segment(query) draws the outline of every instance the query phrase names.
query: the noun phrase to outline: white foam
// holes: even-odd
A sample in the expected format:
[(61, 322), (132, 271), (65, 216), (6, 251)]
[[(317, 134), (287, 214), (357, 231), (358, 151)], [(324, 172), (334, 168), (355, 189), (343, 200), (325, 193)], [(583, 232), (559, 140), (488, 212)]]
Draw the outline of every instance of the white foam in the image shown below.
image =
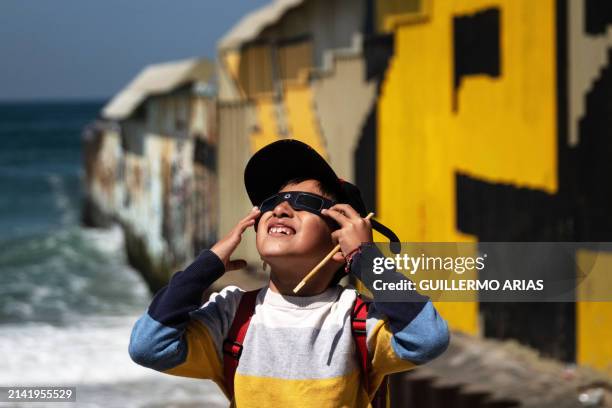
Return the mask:
[(124, 246), (124, 239), (122, 230), (120, 226), (115, 223), (113, 226), (107, 229), (97, 228), (88, 228), (81, 231), (83, 238), (93, 245), (100, 251), (115, 256), (118, 251), (122, 251)]
[(197, 405), (212, 407), (226, 407), (228, 402), (215, 384), (210, 381), (169, 376), (140, 366), (132, 362), (127, 351), (131, 329), (138, 316), (82, 318), (67, 327), (57, 327), (44, 324), (8, 325), (0, 326), (0, 353), (3, 357), (0, 361), (0, 384), (19, 386), (77, 386), (77, 406), (88, 407), (135, 407)]
[(131, 329), (138, 316), (124, 317), (94, 317), (84, 318), (67, 327), (58, 327), (40, 323), (31, 323), (24, 325), (8, 325), (0, 326), (0, 353), (3, 357), (0, 361), (0, 383), (22, 385), (112, 383), (141, 379), (159, 374), (139, 366), (132, 362), (127, 352)]

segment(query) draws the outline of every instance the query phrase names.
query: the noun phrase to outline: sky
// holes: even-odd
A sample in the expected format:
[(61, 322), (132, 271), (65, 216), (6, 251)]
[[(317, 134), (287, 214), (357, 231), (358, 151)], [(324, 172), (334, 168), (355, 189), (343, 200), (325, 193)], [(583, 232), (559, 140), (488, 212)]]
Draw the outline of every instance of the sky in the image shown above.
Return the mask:
[(108, 99), (122, 88), (145, 66), (152, 63), (195, 57), (215, 58), (216, 42), (245, 14), (272, 0), (28, 0), (0, 0), (0, 100), (61, 100)]

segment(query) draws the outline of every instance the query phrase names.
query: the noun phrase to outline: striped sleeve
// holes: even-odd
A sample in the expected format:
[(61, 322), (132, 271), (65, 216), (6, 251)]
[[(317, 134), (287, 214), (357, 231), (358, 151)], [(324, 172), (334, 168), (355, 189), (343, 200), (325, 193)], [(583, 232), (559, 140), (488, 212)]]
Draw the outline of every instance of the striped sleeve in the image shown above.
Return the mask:
[[(370, 374), (372, 378), (370, 383), (377, 384), (386, 375), (395, 372), (405, 371), (434, 359), (445, 351), (448, 345), (450, 336), (446, 321), (441, 317), (428, 297), (421, 295), (415, 291), (410, 293), (406, 301), (402, 302), (389, 302), (377, 301), (376, 296), (377, 291), (372, 288), (368, 288), (374, 296), (373, 303), (369, 308), (366, 326), (368, 351), (372, 369)], [(368, 269), (363, 267), (372, 263), (372, 257), (383, 256), (375, 246), (363, 246), (361, 252), (354, 256), (351, 266), (351, 272), (367, 287), (369, 279), (361, 279), (361, 272)], [(387, 282), (406, 278), (396, 271), (387, 270), (381, 277)]]
[(128, 352), (133, 361), (138, 364), (167, 374), (190, 377), (211, 379), (223, 388), (223, 370), (220, 350), (221, 340), (227, 332), (227, 327), (233, 316), (242, 291), (235, 287), (229, 287), (217, 294), (213, 294), (208, 302), (201, 306), (201, 294), (217, 279), (224, 273), (223, 263), (211, 250), (202, 252), (190, 266), (174, 275), (167, 286), (161, 289), (155, 296), (148, 309), (137, 321), (132, 330)]

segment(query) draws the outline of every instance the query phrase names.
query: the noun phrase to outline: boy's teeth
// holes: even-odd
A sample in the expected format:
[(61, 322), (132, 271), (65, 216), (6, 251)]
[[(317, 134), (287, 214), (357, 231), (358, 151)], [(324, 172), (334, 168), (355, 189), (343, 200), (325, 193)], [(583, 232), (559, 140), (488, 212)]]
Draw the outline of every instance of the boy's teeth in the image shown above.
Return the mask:
[(284, 227), (273, 227), (269, 229), (271, 233), (281, 233), (287, 235), (288, 235), (292, 234), (292, 230), (290, 228)]

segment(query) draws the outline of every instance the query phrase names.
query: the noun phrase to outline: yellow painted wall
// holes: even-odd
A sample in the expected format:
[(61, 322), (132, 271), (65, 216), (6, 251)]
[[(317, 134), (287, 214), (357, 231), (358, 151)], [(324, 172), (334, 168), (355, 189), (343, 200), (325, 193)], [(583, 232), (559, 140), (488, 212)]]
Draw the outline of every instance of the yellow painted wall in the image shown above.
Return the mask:
[(328, 157), (318, 124), (318, 120), (315, 115), (313, 91), (308, 84), (293, 84), (285, 86), (284, 99), (289, 131), (292, 137), (306, 143), (312, 147), (325, 158)]
[[(385, 78), (379, 103), (377, 184), (379, 189), (377, 206), (379, 218), (395, 227), (404, 241), (470, 241), (476, 239), (458, 232), (456, 225), (455, 173), (459, 171), (484, 181), (510, 183), (518, 187), (528, 187), (554, 193), (557, 189), (557, 173), (555, 63), (555, 9), (553, 0), (468, 0), (460, 2), (433, 1), (430, 18), (426, 21), (395, 26), (395, 51)], [(458, 111), (452, 109), (453, 85), (453, 17), (470, 13), (496, 6), (500, 9), (500, 77), (472, 76), (464, 77), (458, 92)], [(478, 303), (441, 303), (437, 306), (453, 328), (473, 334), (478, 333)]]
[(612, 302), (603, 302), (595, 300), (607, 300), (612, 286), (612, 254), (592, 251), (580, 250), (577, 255), (578, 272), (577, 277), (577, 298), (582, 301), (577, 302), (576, 319), (576, 329), (577, 363), (585, 364), (612, 374), (612, 341), (607, 340), (612, 336)]
[[(287, 136), (307, 143), (326, 159), (328, 156), (315, 113), (314, 109), (313, 90), (307, 85), (295, 84), (285, 86), (284, 97), (281, 103), (283, 108), (284, 118), (289, 132)], [(273, 98), (261, 97), (255, 99), (255, 104), (257, 128), (251, 135), (251, 147), (253, 153), (270, 143), (282, 138), (279, 134), (279, 116), (277, 104)]]
[(251, 135), (251, 152), (254, 153), (266, 145), (280, 139), (278, 132), (278, 125), (275, 111), (276, 109), (273, 98), (257, 98), (255, 104), (254, 103), (256, 115), (257, 128)]
[[(272, 64), (276, 62), (279, 73), (279, 77), (275, 78), (276, 82), (265, 87), (268, 92), (252, 92), (248, 93), (253, 100), (256, 112), (257, 128), (251, 135), (251, 147), (253, 153), (268, 144), (285, 137), (295, 138), (308, 144), (324, 157), (329, 158), (326, 150), (315, 111), (313, 91), (309, 84), (307, 74), (313, 63), (313, 46), (311, 40), (279, 47), (277, 51), (277, 61), (272, 61), (270, 57), (271, 53), (269, 47), (249, 47), (244, 51), (245, 55), (241, 59), (251, 62), (243, 64), (249, 75), (241, 77), (240, 84), (247, 84), (260, 76), (272, 78)], [(281, 135), (281, 121), (287, 131), (287, 135)], [(280, 87), (283, 91), (277, 96), (276, 91)]]

